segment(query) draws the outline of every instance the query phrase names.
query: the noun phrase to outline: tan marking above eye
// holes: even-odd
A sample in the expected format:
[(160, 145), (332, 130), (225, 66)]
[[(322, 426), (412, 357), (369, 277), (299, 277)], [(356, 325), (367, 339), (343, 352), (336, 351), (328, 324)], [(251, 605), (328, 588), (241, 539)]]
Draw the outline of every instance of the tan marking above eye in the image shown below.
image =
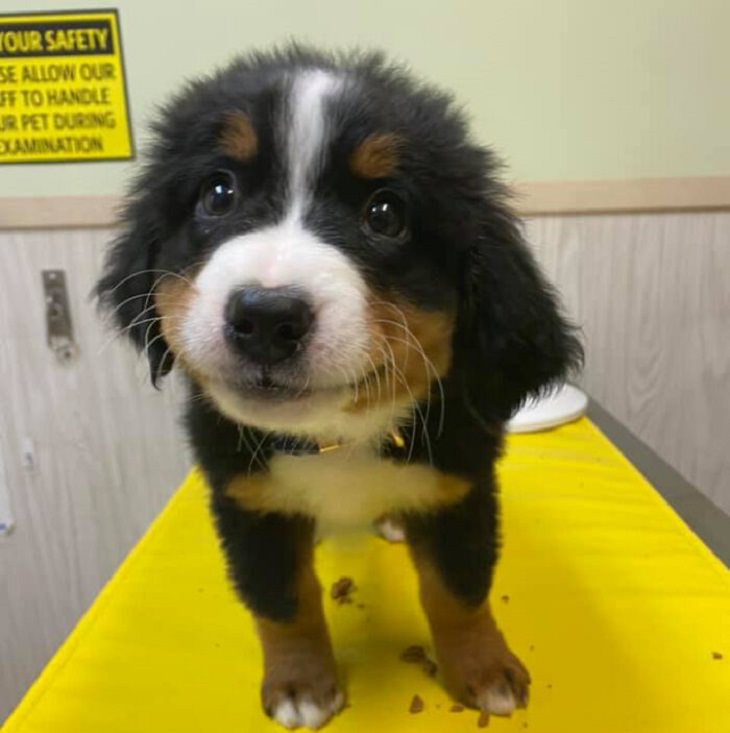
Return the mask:
[(366, 138), (353, 152), (350, 157), (350, 167), (353, 173), (359, 177), (369, 179), (386, 178), (394, 175), (398, 168), (399, 162), (399, 150), (403, 142), (395, 133), (375, 133)]
[(221, 146), (224, 153), (242, 162), (247, 162), (256, 155), (258, 148), (258, 140), (254, 129), (247, 115), (240, 111), (232, 111), (225, 114), (224, 124), (221, 134)]

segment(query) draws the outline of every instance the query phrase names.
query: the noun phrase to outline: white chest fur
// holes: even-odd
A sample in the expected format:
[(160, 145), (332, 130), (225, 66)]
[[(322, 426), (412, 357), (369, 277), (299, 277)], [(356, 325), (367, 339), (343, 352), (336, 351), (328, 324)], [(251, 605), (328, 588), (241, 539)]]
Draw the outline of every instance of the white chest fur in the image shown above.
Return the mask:
[(385, 513), (400, 510), (421, 510), (457, 500), (469, 489), (465, 481), (441, 473), (429, 466), (400, 464), (382, 459), (369, 447), (350, 448), (344, 447), (330, 453), (308, 456), (276, 455), (271, 460), (269, 477), (264, 491), (266, 508), (274, 511), (306, 513), (327, 524), (358, 524), (371, 521)]

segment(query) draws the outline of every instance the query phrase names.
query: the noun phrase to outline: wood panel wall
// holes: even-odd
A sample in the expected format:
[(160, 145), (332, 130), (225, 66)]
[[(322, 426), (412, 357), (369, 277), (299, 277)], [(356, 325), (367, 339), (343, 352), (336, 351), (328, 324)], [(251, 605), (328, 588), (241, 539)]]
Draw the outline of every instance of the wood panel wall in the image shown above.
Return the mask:
[[(0, 445), (16, 528), (10, 536), (0, 538), (0, 722), (13, 706), (183, 477), (188, 463), (178, 434), (172, 389), (160, 394), (146, 384), (145, 365), (103, 328), (88, 297), (99, 269), (102, 246), (111, 233), (101, 230), (0, 232)], [(68, 366), (59, 365), (46, 344), (45, 313), (40, 273), (43, 268), (62, 268), (67, 274), (74, 324), (80, 351), (78, 360)]]
[(730, 212), (686, 214), (676, 213), (610, 216), (539, 217), (527, 222), (527, 235), (545, 269), (563, 293), (568, 310), (582, 327), (588, 352), (583, 382), (588, 393), (726, 512), (730, 512), (730, 292)]

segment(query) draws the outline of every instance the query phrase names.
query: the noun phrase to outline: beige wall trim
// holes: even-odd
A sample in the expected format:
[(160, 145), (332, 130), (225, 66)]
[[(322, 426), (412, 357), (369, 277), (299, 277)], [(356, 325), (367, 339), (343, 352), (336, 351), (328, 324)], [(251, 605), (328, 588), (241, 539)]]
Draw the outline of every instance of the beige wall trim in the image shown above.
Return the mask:
[(121, 198), (115, 196), (55, 196), (53, 197), (0, 197), (0, 229), (23, 229), (108, 227), (114, 223)]
[(647, 212), (652, 211), (730, 209), (730, 176), (719, 177), (651, 178), (620, 180), (582, 181), (535, 181), (514, 184), (517, 208), (523, 215)]
[[(651, 211), (730, 209), (730, 176), (724, 177), (677, 178), (563, 182), (535, 181), (515, 184), (515, 204), (522, 215), (600, 213), (617, 213)], [(0, 229), (23, 229), (105, 227), (113, 225), (121, 199), (116, 196), (60, 196), (56, 197), (0, 197)]]

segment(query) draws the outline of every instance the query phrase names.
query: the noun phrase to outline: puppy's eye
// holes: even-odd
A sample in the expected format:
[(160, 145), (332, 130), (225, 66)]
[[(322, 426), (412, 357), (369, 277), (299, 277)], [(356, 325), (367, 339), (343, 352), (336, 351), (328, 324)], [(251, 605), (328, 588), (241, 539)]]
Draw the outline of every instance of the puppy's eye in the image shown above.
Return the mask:
[(405, 202), (396, 194), (392, 191), (383, 189), (375, 192), (367, 203), (364, 214), (364, 224), (366, 229), (375, 234), (390, 238), (397, 238), (403, 234), (406, 228), (407, 219)]
[(202, 187), (201, 192), (200, 201), (205, 214), (212, 217), (220, 217), (230, 212), (237, 200), (237, 188), (234, 176), (230, 173), (226, 171), (219, 171), (210, 178)]

